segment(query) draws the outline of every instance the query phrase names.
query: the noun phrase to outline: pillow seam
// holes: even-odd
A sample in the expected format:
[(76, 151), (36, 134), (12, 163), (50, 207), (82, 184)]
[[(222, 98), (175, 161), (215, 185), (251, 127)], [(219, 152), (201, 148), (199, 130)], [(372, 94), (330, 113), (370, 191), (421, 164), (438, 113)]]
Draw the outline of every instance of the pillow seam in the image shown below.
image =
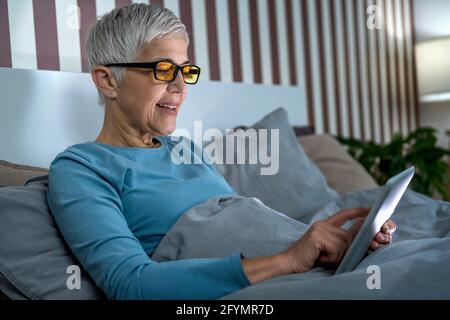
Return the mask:
[(21, 282), (1, 263), (0, 264), (0, 273), (18, 290), (28, 298), (34, 300), (41, 300), (41, 297), (40, 297), (32, 292), (28, 289), (27, 289), (25, 285)]

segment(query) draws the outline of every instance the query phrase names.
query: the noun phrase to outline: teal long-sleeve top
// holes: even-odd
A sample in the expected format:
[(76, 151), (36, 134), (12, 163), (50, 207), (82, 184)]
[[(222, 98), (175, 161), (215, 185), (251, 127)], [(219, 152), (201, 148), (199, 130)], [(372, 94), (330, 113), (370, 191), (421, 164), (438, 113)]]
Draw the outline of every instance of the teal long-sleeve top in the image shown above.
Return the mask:
[[(150, 258), (163, 236), (186, 210), (212, 197), (235, 192), (211, 164), (200, 161), (202, 156), (188, 139), (173, 141), (172, 137), (159, 136), (161, 146), (157, 148), (122, 147), (94, 142), (81, 143), (70, 147), (58, 155), (51, 164), (49, 174), (49, 188), (47, 198), (50, 210), (65, 240), (83, 267), (110, 299), (215, 299), (245, 287), (250, 284), (243, 270), (240, 252), (221, 258), (178, 260), (158, 263)], [(176, 164), (187, 157), (191, 158), (192, 164)]]

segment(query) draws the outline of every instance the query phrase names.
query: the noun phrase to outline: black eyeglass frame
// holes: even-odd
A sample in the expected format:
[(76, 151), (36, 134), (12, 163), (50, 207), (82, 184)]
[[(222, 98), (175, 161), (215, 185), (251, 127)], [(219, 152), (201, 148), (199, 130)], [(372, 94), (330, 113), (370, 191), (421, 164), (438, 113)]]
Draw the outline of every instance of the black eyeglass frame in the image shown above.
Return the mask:
[[(164, 60), (160, 60), (152, 62), (145, 62), (123, 63), (113, 63), (103, 65), (106, 67), (125, 67), (132, 68), (149, 69), (153, 69), (154, 78), (159, 81), (170, 83), (174, 81), (177, 77), (179, 71), (181, 71), (182, 77), (183, 75), (183, 80), (186, 84), (193, 85), (197, 83), (200, 77), (201, 72), (201, 68), (199, 66), (192, 64), (179, 65), (172, 61), (173, 60), (165, 59)], [(175, 66), (175, 69), (171, 80), (164, 80), (158, 79), (157, 74), (157, 68), (156, 70), (157, 63), (165, 62), (170, 63)], [(189, 83), (184, 79), (183, 70), (186, 67), (194, 67), (198, 69), (198, 75), (196, 81), (192, 83)]]

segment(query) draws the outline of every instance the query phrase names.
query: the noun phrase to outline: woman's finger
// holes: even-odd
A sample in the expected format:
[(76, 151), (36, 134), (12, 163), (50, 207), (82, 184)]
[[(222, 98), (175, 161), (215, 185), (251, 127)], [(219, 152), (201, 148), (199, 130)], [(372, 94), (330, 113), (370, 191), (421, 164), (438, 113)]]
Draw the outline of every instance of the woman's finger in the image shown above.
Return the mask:
[(336, 237), (337, 237), (346, 243), (347, 248), (350, 246), (353, 239), (353, 235), (349, 231), (333, 225), (328, 225), (327, 233)]
[(377, 242), (378, 241), (373, 240), (370, 245), (369, 247), (369, 251), (375, 251), (381, 247), (382, 245)]
[(392, 220), (388, 220), (388, 221), (384, 223), (381, 229), (382, 232), (389, 234), (393, 234), (396, 230), (397, 229), (397, 225)]
[(319, 257), (318, 262), (321, 264), (331, 265), (335, 265), (339, 263), (346, 251), (348, 247), (348, 243), (337, 230), (333, 230), (331, 227), (327, 232), (323, 234), (323, 238), (325, 245), (325, 249)]
[(392, 235), (387, 233), (379, 232), (378, 232), (375, 237), (374, 240), (380, 244), (390, 244), (392, 241)]
[(326, 221), (331, 224), (337, 226), (342, 226), (346, 221), (351, 220), (362, 217), (366, 217), (370, 210), (371, 209), (365, 208), (352, 208), (350, 209), (346, 209), (339, 212), (331, 216), (324, 221)]

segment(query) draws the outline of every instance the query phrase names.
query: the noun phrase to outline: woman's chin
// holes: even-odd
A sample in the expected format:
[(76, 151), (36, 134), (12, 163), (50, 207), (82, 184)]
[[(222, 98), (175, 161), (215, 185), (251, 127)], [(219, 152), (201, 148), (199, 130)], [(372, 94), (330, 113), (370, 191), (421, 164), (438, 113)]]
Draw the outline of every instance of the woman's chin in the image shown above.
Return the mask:
[(176, 125), (174, 124), (170, 124), (172, 125), (168, 125), (163, 128), (162, 127), (159, 131), (159, 135), (167, 136), (172, 134), (176, 129)]

